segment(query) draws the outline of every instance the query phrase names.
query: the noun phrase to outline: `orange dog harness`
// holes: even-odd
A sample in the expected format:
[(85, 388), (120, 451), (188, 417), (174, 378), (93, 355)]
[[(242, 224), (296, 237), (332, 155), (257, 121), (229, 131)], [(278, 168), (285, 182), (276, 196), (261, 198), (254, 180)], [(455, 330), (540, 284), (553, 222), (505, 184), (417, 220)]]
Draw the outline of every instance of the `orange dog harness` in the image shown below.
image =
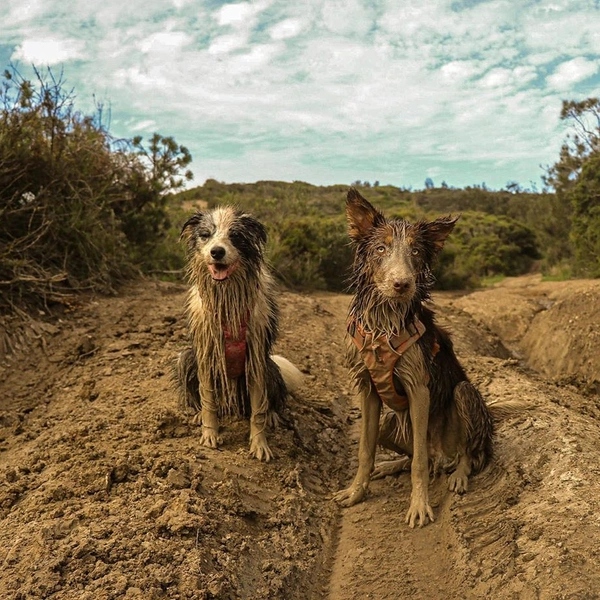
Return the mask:
[(425, 332), (425, 327), (421, 321), (415, 317), (414, 322), (410, 324), (398, 335), (389, 336), (383, 333), (375, 337), (373, 333), (365, 331), (356, 319), (349, 319), (347, 329), (349, 334), (357, 348), (369, 372), (371, 380), (381, 400), (391, 409), (398, 411), (408, 408), (408, 397), (398, 393), (393, 381), (394, 369), (397, 362), (401, 357)]
[(244, 373), (246, 360), (247, 343), (246, 339), (247, 335), (247, 320), (243, 320), (239, 331), (234, 334), (227, 325), (223, 325), (224, 335), (225, 356), (227, 377), (231, 379), (238, 378)]

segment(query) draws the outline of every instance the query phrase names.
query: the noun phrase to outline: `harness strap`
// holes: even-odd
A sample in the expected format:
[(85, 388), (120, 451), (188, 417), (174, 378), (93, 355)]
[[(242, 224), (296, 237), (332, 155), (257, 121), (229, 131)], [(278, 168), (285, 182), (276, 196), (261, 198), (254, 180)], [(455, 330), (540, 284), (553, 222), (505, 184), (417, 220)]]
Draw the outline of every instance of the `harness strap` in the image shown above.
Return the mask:
[(409, 324), (400, 334), (389, 336), (383, 333), (376, 336), (371, 332), (366, 331), (355, 318), (350, 318), (346, 329), (357, 348), (369, 372), (371, 380), (380, 399), (390, 408), (396, 411), (405, 410), (409, 406), (407, 394), (400, 394), (396, 389), (393, 379), (395, 365), (401, 357), (425, 332), (425, 326), (416, 316), (413, 323)]
[(244, 373), (246, 360), (247, 348), (247, 325), (249, 315), (242, 322), (239, 331), (233, 333), (228, 324), (223, 323), (225, 356), (226, 366), (226, 373), (228, 378), (233, 379), (240, 377)]

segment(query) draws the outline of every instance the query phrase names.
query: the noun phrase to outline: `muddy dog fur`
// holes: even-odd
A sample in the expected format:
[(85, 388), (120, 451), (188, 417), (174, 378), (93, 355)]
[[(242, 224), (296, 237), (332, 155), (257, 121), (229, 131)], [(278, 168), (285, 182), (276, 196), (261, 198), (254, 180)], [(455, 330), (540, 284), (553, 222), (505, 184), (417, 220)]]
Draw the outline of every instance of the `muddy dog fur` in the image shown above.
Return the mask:
[(270, 355), (278, 333), (278, 312), (273, 278), (263, 256), (267, 235), (264, 225), (250, 215), (231, 207), (221, 207), (211, 211), (195, 213), (184, 225), (181, 236), (187, 245), (187, 274), (190, 285), (186, 308), (191, 345), (178, 356), (176, 375), (181, 402), (185, 408), (193, 410), (202, 427), (201, 444), (215, 449), (222, 441), (219, 435), (219, 422), (226, 417), (250, 419), (250, 453), (259, 460), (269, 461), (274, 457), (266, 438), (267, 425), (275, 425), (288, 393), (298, 389), (302, 382), (302, 374), (285, 358)]
[[(425, 525), (434, 519), (428, 492), (430, 468), (447, 470), (449, 488), (460, 494), (467, 490), (469, 476), (482, 470), (492, 458), (494, 427), (492, 414), (479, 392), (470, 382), (455, 354), (449, 333), (436, 324), (433, 311), (426, 305), (433, 282), (431, 266), (459, 217), (442, 217), (430, 222), (420, 221), (413, 224), (401, 219), (387, 219), (352, 187), (347, 195), (346, 210), (350, 235), (355, 251), (352, 280), (354, 295), (349, 308), (349, 331), (346, 337), (347, 355), (351, 373), (361, 402), (362, 427), (359, 445), (359, 466), (352, 484), (334, 496), (342, 506), (352, 506), (365, 498), (371, 479), (410, 469), (412, 489), (406, 520), (410, 527)], [(425, 331), (396, 361), (392, 376), (394, 391), (405, 393), (408, 408), (391, 410), (381, 398), (360, 350), (353, 339), (355, 327), (386, 340), (405, 335), (406, 330), (420, 321)], [(386, 462), (374, 467), (377, 443), (403, 456), (397, 460)]]

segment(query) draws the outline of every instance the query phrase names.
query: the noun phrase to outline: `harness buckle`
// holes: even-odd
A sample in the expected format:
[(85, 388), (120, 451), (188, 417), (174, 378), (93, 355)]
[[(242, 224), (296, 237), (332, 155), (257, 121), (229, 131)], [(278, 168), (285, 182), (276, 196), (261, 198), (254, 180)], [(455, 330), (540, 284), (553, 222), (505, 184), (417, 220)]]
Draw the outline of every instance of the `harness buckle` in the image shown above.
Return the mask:
[(384, 362), (381, 356), (379, 351), (381, 346), (379, 343), (375, 342), (374, 341), (372, 349), (376, 362), (380, 363)]

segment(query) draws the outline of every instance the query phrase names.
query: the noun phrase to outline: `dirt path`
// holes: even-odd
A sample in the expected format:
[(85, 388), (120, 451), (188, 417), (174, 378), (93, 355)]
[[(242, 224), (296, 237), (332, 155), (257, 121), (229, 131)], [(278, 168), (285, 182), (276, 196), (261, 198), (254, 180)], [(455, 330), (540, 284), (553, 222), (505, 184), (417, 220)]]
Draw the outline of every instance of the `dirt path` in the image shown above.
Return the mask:
[[(515, 360), (492, 332), (459, 307), (470, 303), (469, 296), (455, 300), (448, 297), (437, 297), (440, 320), (452, 329), (457, 349), (472, 378), (488, 399), (521, 398), (531, 405), (532, 411), (499, 424), (494, 465), (472, 480), (471, 489), (463, 497), (448, 493), (444, 477), (432, 483), (432, 499), (437, 521), (424, 529), (412, 531), (404, 523), (410, 492), (409, 473), (373, 482), (369, 500), (346, 511), (342, 520), (337, 554), (334, 562), (328, 600), (428, 598), (457, 600), (467, 598), (524, 599), (600, 598), (600, 521), (599, 515), (600, 493), (600, 409), (598, 396), (583, 397), (574, 389), (546, 382)], [(490, 294), (477, 305), (492, 311), (495, 294)]]
[[(27, 351), (0, 361), (0, 598), (105, 599), (144, 598), (327, 600), (429, 598), (436, 600), (471, 598), (600, 598), (600, 407), (593, 382), (598, 363), (591, 357), (597, 329), (591, 328), (577, 352), (585, 357), (585, 373), (571, 372), (569, 381), (578, 387), (543, 379), (512, 356), (530, 351), (518, 345), (525, 335), (509, 335), (497, 325), (517, 320), (507, 314), (507, 285), (484, 296), (438, 297), (440, 319), (452, 327), (458, 351), (471, 376), (488, 398), (519, 397), (530, 403), (534, 410), (499, 424), (495, 465), (472, 480), (472, 489), (460, 498), (447, 492), (443, 477), (431, 483), (436, 522), (420, 530), (410, 530), (403, 522), (410, 492), (408, 473), (373, 483), (368, 501), (342, 512), (330, 500), (331, 493), (348, 482), (354, 470), (359, 414), (354, 406), (341, 354), (347, 296), (283, 294), (281, 338), (276, 350), (300, 366), (308, 379), (302, 397), (290, 401), (284, 425), (269, 438), (278, 458), (267, 466), (247, 457), (247, 423), (226, 423), (223, 448), (213, 451), (197, 446), (198, 432), (178, 407), (170, 382), (170, 367), (185, 338), (182, 285), (146, 283), (125, 290), (121, 296), (85, 302), (51, 323), (39, 323), (21, 336)], [(525, 334), (553, 308), (572, 320), (590, 307), (600, 311), (600, 292), (592, 281), (573, 298), (563, 290), (510, 290), (516, 298), (561, 298), (540, 309), (525, 303), (519, 315)], [(584, 306), (576, 299), (588, 292)]]

